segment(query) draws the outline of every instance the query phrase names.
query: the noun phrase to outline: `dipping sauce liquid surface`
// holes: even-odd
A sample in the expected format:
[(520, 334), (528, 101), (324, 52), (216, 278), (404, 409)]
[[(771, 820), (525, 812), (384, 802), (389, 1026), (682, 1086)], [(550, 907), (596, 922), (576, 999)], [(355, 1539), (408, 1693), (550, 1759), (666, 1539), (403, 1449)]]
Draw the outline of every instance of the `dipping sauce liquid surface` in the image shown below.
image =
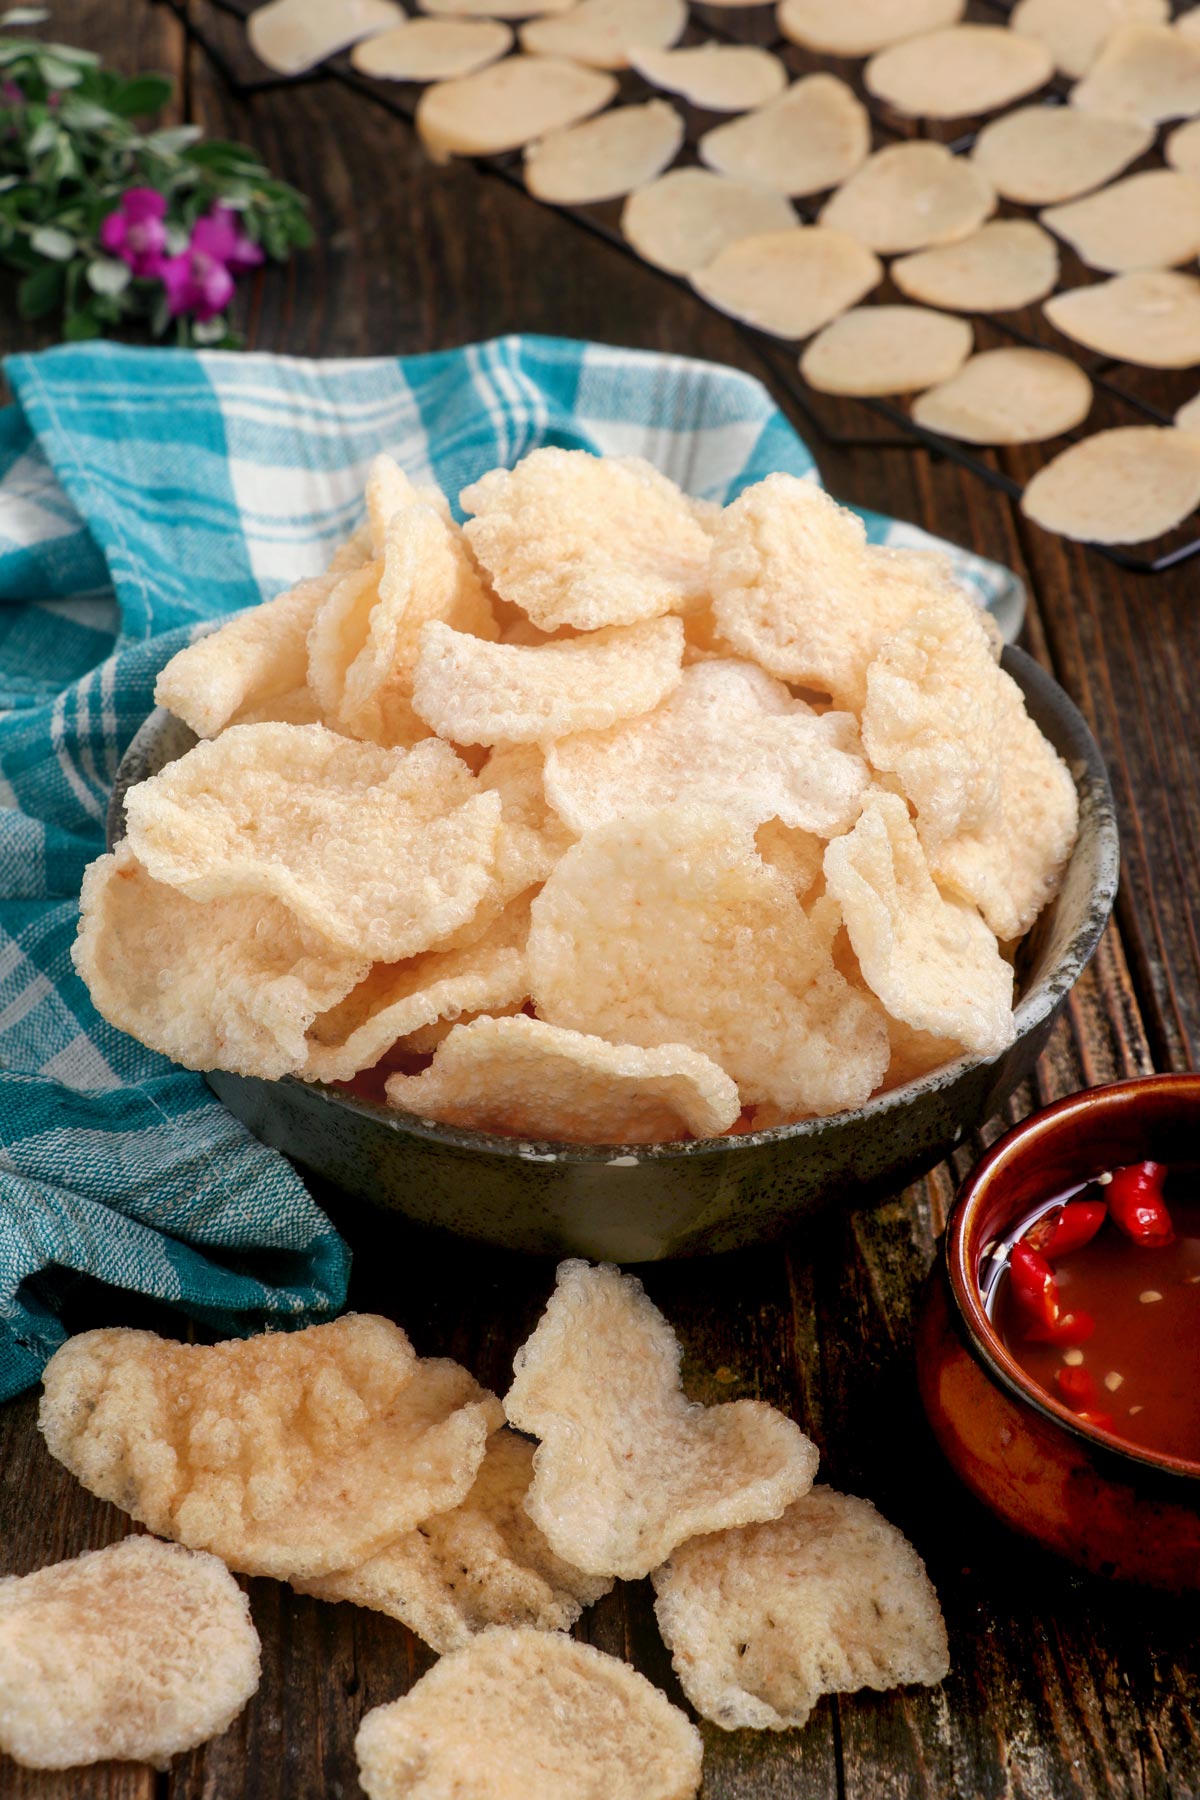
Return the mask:
[[(1176, 1234), (1173, 1243), (1151, 1248), (1134, 1243), (1108, 1217), (1090, 1242), (1078, 1249), (1050, 1257), (1062, 1309), (1092, 1316), (1095, 1331), (1077, 1346), (1031, 1341), (1029, 1316), (1018, 1303), (1008, 1274), (999, 1281), (992, 1318), (1008, 1350), (1038, 1385), (1060, 1402), (1103, 1416), (1108, 1429), (1135, 1445), (1200, 1462), (1200, 1167), (1169, 1171), (1163, 1193)], [(1095, 1391), (1073, 1404), (1062, 1382), (1088, 1384)], [(1104, 1199), (1104, 1187), (1090, 1186), (1059, 1197)]]

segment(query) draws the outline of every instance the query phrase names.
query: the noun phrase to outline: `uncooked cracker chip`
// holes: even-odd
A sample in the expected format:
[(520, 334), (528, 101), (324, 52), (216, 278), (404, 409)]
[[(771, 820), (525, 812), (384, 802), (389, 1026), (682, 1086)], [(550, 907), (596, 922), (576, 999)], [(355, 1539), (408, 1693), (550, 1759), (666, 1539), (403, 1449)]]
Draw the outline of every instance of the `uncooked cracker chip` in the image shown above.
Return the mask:
[(1192, 260), (1200, 250), (1200, 179), (1172, 168), (1141, 171), (1085, 198), (1045, 210), (1041, 215), (1044, 225), (1071, 244), (1085, 265), (1110, 273), (1172, 267)]
[(950, 1039), (980, 1056), (995, 1056), (1013, 1041), (1012, 969), (999, 952), (995, 936), (972, 906), (943, 896), (932, 879), (924, 850), (903, 798), (881, 790), (869, 796), (855, 829), (827, 846), (824, 865), (827, 891), (839, 904), (863, 977), (891, 1016), (919, 1030)]
[(472, 1488), (460, 1506), (434, 1516), (360, 1566), (294, 1586), (323, 1600), (349, 1602), (394, 1616), (442, 1655), (467, 1646), (477, 1634), (493, 1626), (526, 1627), (544, 1631), (568, 1631), (582, 1611), (611, 1589), (611, 1578), (588, 1576), (556, 1557), (523, 1506), (533, 1473), (534, 1445), (505, 1427), (492, 1435)]
[(870, 92), (902, 114), (935, 120), (973, 117), (996, 111), (1042, 86), (1054, 75), (1054, 60), (1043, 44), (996, 25), (962, 24), (903, 40), (877, 53), (865, 67), (864, 82)]
[(1175, 415), (1174, 420), (1176, 427), (1183, 431), (1196, 433), (1200, 431), (1200, 394), (1198, 394), (1179, 408)]
[(71, 955), (98, 1011), (111, 1024), (186, 1067), (202, 1071), (219, 1067), (272, 1080), (299, 1068), (305, 1059), (305, 1033), (317, 1015), (339, 1002), (368, 973), (366, 959), (333, 955), (323, 934), (304, 928), (285, 906), (271, 899), (244, 896), (200, 903), (149, 877), (125, 841), (90, 865), (83, 878), (79, 934)]
[(577, 0), (417, 0), (423, 12), (441, 16), (460, 16), (477, 17), (481, 15), (506, 19), (518, 19), (568, 10)]
[(725, 512), (714, 545), (712, 569), (715, 619), (727, 643), (781, 680), (831, 694), (836, 706), (858, 712), (864, 696), (867, 668), (883, 641), (951, 579), (948, 563), (867, 545), (864, 522), (812, 483), (778, 473), (746, 490)]
[(679, 618), (665, 617), (586, 633), (580, 637), (533, 647), (489, 644), (436, 623), (425, 626), (414, 686), (414, 703), (421, 716), (452, 741), (464, 744), (528, 743), (546, 741), (581, 730), (602, 729), (622, 718), (648, 711), (679, 684), (684, 633)]
[(658, 177), (676, 155), (684, 136), (683, 120), (673, 107), (659, 99), (610, 110), (598, 117), (550, 134), (526, 150), (524, 167), (526, 186), (533, 195), (549, 203), (564, 205), (588, 204), (620, 197)]
[(1020, 688), (1006, 673), (998, 675), (999, 805), (974, 829), (944, 840), (929, 852), (930, 869), (937, 884), (977, 906), (997, 938), (1009, 943), (1022, 935), (1057, 894), (1077, 835), (1078, 797), (1072, 774), (1029, 715)]
[(869, 777), (859, 752), (856, 722), (845, 713), (816, 714), (779, 682), (749, 662), (713, 658), (687, 668), (677, 689), (652, 712), (600, 732), (560, 739), (548, 752), (544, 774), (546, 797), (576, 835), (616, 818), (681, 801), (715, 805), (753, 827), (775, 817), (790, 827), (830, 837), (852, 825)]
[(801, 374), (818, 391), (843, 395), (880, 396), (914, 392), (952, 377), (971, 353), (974, 332), (966, 321), (920, 306), (878, 305), (853, 309), (831, 323), (811, 341), (800, 359)]
[(708, 43), (677, 50), (638, 50), (631, 53), (631, 66), (650, 84), (679, 94), (696, 107), (719, 112), (738, 112), (766, 104), (780, 94), (787, 83), (787, 71), (777, 56), (754, 45)]
[(343, 0), (337, 7), (328, 5), (328, 0), (270, 0), (269, 4), (258, 7), (247, 19), (247, 33), (250, 45), (259, 60), (277, 72), (288, 76), (300, 74), (350, 45), (374, 33), (390, 30), (404, 23), (404, 11), (391, 0)]
[(486, 1018), (453, 1028), (437, 1049), (431, 1067), (414, 1076), (394, 1075), (385, 1086), (389, 1105), (422, 1118), (481, 1131), (542, 1141), (599, 1144), (644, 1144), (720, 1135), (732, 1125), (742, 1109), (735, 1084), (710, 1058), (680, 1044), (663, 1044), (651, 1049), (606, 1040), (520, 1015)]
[(468, 19), (414, 19), (355, 46), (350, 58), (353, 66), (366, 75), (388, 80), (425, 82), (446, 80), (471, 74), (504, 56), (512, 47), (513, 35), (508, 26), (490, 18)]
[(1149, 148), (1155, 138), (1153, 128), (1134, 118), (1114, 118), (1083, 112), (1068, 106), (1033, 105), (1016, 110), (986, 125), (977, 138), (971, 156), (1003, 198), (1038, 206), (1067, 201), (1111, 181)]
[(426, 88), (416, 110), (416, 126), (427, 149), (436, 160), (454, 155), (489, 156), (520, 148), (556, 130), (575, 124), (604, 108), (617, 92), (614, 77), (557, 57), (514, 54), (473, 74)]
[(408, 752), (352, 742), (318, 726), (234, 726), (212, 742), (202, 743), (127, 794), (126, 809), (129, 846), (151, 875), (199, 901), (238, 896), (277, 900), (344, 955), (393, 962), (428, 949), (469, 920), (484, 894), (495, 860), (502, 808), (496, 795), (478, 791), (472, 774), (449, 745), (428, 738)]
[(646, 48), (661, 49), (674, 44), (684, 31), (688, 16), (685, 0), (579, 0), (577, 4), (552, 17), (538, 19), (521, 28), (522, 47), (529, 52), (570, 58), (596, 68), (611, 70), (627, 68), (635, 51)]
[(688, 496), (649, 463), (637, 457), (601, 458), (580, 450), (545, 447), (528, 454), (514, 470), (496, 469), (462, 491), (461, 504), (470, 515), (465, 535), (502, 599), (520, 608), (543, 632), (567, 625), (587, 632), (700, 608), (707, 597), (706, 578), (710, 536)]
[(650, 1572), (678, 1545), (697, 1534), (776, 1517), (812, 1484), (818, 1461), (816, 1448), (793, 1421), (763, 1402), (746, 1400), (706, 1407), (685, 1398), (680, 1381), (681, 1347), (673, 1331), (634, 1276), (570, 1259), (558, 1267), (557, 1285), (534, 1332), (517, 1353), (505, 1408), (510, 1422), (541, 1439), (526, 1507), (559, 1555), (585, 1570), (634, 1580)]
[(0, 1579), (0, 1748), (26, 1768), (57, 1769), (113, 1761), (142, 1762), (165, 1770), (171, 1758), (225, 1731), (259, 1686), (260, 1648), (246, 1598), (221, 1561), (143, 1535), (29, 1573)]
[(496, 1627), (442, 1659), (404, 1696), (365, 1715), (355, 1741), (360, 1781), (369, 1800), (511, 1800), (691, 1800), (699, 1789), (703, 1746), (698, 1730), (648, 1680), (624, 1662), (560, 1634)]
[(1070, 431), (1088, 416), (1093, 398), (1091, 383), (1083, 370), (1067, 358), (1035, 349), (1008, 347), (976, 354), (950, 381), (918, 397), (912, 405), (912, 418), (925, 428), (964, 442), (988, 445), (1035, 443)]
[(1200, 281), (1193, 276), (1173, 271), (1139, 271), (1114, 277), (1109, 280), (1055, 294), (1044, 303), (1045, 317), (1064, 335), (1101, 354), (1142, 366), (1158, 368), (1185, 368), (1200, 364)]
[(1189, 516), (1200, 503), (1200, 437), (1176, 428), (1128, 427), (1101, 432), (1068, 448), (1032, 477), (1020, 502), (1025, 515), (1048, 529), (1078, 541), (1105, 544), (1145, 542), (1171, 530)]
[(615, 1043), (684, 1044), (708, 1056), (735, 1079), (745, 1102), (771, 1100), (795, 1117), (839, 1110), (865, 1102), (886, 1067), (886, 1045), (879, 1021), (837, 975), (824, 932), (804, 910), (784, 874), (758, 857), (752, 830), (716, 808), (678, 803), (666, 810), (618, 819), (591, 831), (562, 857), (533, 904), (528, 951), (531, 990), (541, 1018)]
[(1021, 308), (1045, 297), (1054, 288), (1059, 272), (1059, 256), (1052, 238), (1033, 221), (1006, 218), (990, 221), (968, 236), (952, 244), (935, 246), (903, 257), (891, 265), (890, 276), (903, 293), (928, 305), (970, 312), (1004, 312)]
[(528, 905), (511, 903), (478, 940), (459, 949), (429, 952), (402, 964), (377, 964), (339, 1004), (317, 1016), (308, 1030), (308, 1053), (300, 1072), (308, 1079), (325, 1082), (350, 1080), (357, 1072), (372, 1067), (397, 1040), (441, 1020), (454, 1021), (462, 1014), (520, 1005), (528, 994), (524, 949), (528, 930)]
[(712, 262), (726, 247), (744, 237), (784, 230), (798, 222), (795, 212), (786, 197), (728, 179), (703, 168), (675, 168), (631, 196), (622, 211), (621, 228), (627, 240), (644, 260), (675, 274), (690, 274)]
[(303, 691), (307, 680), (307, 635), (317, 611), (342, 577), (337, 573), (304, 580), (273, 600), (245, 610), (173, 656), (159, 674), (154, 691), (155, 702), (185, 721), (199, 737), (214, 738), (243, 711), (277, 704), (286, 695)]
[(727, 1731), (742, 1728), (781, 1730), (803, 1726), (821, 1695), (942, 1682), (949, 1670), (948, 1640), (938, 1601), (920, 1558), (900, 1532), (865, 1501), (819, 1485), (793, 1503), (778, 1520), (698, 1538), (682, 1546), (654, 1576), (656, 1616), (682, 1686), (697, 1711)]
[(1170, 0), (1019, 0), (1008, 21), (1013, 30), (1041, 41), (1051, 53), (1059, 70), (1075, 79), (1085, 74), (1117, 27), (1131, 22), (1162, 23), (1170, 19)]
[(966, 0), (852, 0), (782, 0), (777, 13), (778, 26), (783, 35), (803, 47), (827, 55), (847, 57), (868, 56), (894, 42), (955, 24), (961, 18)]
[(787, 195), (802, 196), (839, 186), (863, 164), (870, 151), (870, 122), (864, 107), (843, 80), (820, 72), (799, 79), (779, 97), (736, 120), (713, 128), (700, 139), (698, 149), (701, 160), (720, 174)]
[(987, 177), (963, 158), (952, 155), (944, 146), (931, 142), (915, 141), (889, 146), (873, 154), (860, 170), (827, 202), (821, 213), (822, 224), (844, 231), (879, 253), (905, 252), (961, 239), (977, 229), (996, 209), (996, 193)]
[(711, 262), (691, 275), (696, 292), (719, 309), (757, 328), (787, 339), (803, 339), (866, 296), (882, 280), (883, 268), (871, 251), (845, 231), (817, 224), (740, 238), (721, 251)]
[(1108, 38), (1087, 75), (1072, 90), (1070, 104), (1086, 111), (1113, 116), (1130, 116), (1151, 125), (1177, 118), (1190, 118), (1200, 111), (1200, 41), (1170, 25), (1132, 24), (1118, 27)]
[(171, 1342), (147, 1331), (102, 1328), (71, 1338), (47, 1364), (38, 1423), (49, 1450), (92, 1493), (118, 1506), (157, 1534), (215, 1554), (245, 1573), (307, 1579), (363, 1561), (431, 1516), (462, 1503), (475, 1478), (489, 1434), (503, 1422), (498, 1402), (455, 1362), (417, 1358), (403, 1330), (381, 1316), (349, 1315), (327, 1324), (204, 1346)]
[(1164, 147), (1165, 158), (1171, 166), (1193, 176), (1200, 177), (1200, 119), (1195, 119), (1175, 128), (1167, 137)]

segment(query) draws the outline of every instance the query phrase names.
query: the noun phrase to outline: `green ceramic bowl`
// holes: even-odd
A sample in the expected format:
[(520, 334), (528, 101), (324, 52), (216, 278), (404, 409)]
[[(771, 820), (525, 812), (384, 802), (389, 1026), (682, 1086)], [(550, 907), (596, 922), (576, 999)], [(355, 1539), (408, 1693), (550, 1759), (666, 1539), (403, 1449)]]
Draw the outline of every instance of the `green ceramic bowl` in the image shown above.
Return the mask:
[[(256, 1136), (344, 1190), (413, 1220), (506, 1249), (631, 1262), (722, 1252), (782, 1236), (831, 1203), (853, 1204), (894, 1191), (940, 1161), (966, 1135), (994, 1114), (1032, 1069), (1066, 996), (1093, 954), (1111, 911), (1118, 879), (1119, 849), (1111, 793), (1101, 757), (1082, 717), (1060, 687), (1021, 651), (1007, 648), (1002, 663), (1022, 688), (1031, 714), (1074, 772), (1080, 793), (1080, 832), (1061, 892), (1022, 945), (1018, 967), (1017, 1040), (997, 1058), (965, 1057), (848, 1112), (743, 1136), (646, 1147), (582, 1147), (493, 1136), (427, 1122), (291, 1077), (274, 1083), (215, 1071), (207, 1079), (225, 1104)], [(182, 754), (196, 739), (179, 721), (159, 710), (145, 722), (121, 763), (109, 823), (110, 845), (124, 833), (124, 792)]]

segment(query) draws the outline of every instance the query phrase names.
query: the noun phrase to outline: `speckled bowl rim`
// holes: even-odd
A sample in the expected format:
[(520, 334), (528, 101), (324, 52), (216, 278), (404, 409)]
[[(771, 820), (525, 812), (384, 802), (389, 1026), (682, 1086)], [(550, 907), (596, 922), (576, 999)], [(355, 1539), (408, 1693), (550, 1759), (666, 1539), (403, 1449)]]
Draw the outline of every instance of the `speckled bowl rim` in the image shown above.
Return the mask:
[[(863, 1106), (754, 1132), (656, 1144), (582, 1145), (493, 1134), (439, 1124), (292, 1074), (281, 1078), (281, 1083), (299, 1088), (339, 1110), (359, 1115), (398, 1133), (461, 1150), (481, 1152), (518, 1161), (582, 1165), (632, 1166), (650, 1161), (684, 1161), (817, 1137), (901, 1110), (916, 1099), (952, 1087), (967, 1066), (999, 1065), (1010, 1048), (994, 1057), (978, 1058), (966, 1054), (926, 1075), (871, 1097)], [(1066, 739), (1075, 738), (1085, 752), (1071, 767), (1078, 788), (1090, 790), (1093, 798), (1091, 855), (1097, 875), (1082, 916), (1052, 968), (1022, 998), (1015, 1010), (1015, 1044), (1037, 1028), (1065, 998), (1094, 954), (1112, 911), (1119, 879), (1120, 851), (1111, 790), (1103, 760), (1085, 720), (1061, 686), (1031, 657), (1013, 645), (1005, 648), (1002, 661), (1024, 694), (1052, 703), (1063, 724), (1051, 734), (1059, 753), (1067, 756)], [(124, 835), (124, 794), (132, 784), (127, 773), (174, 718), (159, 707), (144, 721), (121, 759), (107, 820), (109, 849)], [(1073, 850), (1071, 861), (1084, 853), (1082, 836)]]

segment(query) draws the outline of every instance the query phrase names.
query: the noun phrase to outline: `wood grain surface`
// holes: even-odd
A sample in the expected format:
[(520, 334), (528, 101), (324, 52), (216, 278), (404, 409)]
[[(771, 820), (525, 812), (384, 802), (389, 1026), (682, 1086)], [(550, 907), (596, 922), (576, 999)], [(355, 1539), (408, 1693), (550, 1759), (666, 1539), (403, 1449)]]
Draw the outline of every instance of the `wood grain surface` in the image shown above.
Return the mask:
[[(1185, 1800), (1200, 1794), (1200, 1643), (1194, 1602), (1085, 1579), (1005, 1533), (965, 1495), (942, 1464), (918, 1410), (910, 1352), (914, 1312), (955, 1184), (982, 1148), (975, 1140), (929, 1178), (878, 1207), (832, 1215), (793, 1246), (647, 1271), (647, 1288), (681, 1334), (687, 1389), (702, 1401), (760, 1396), (793, 1413), (821, 1446), (824, 1479), (872, 1499), (910, 1535), (929, 1565), (948, 1619), (954, 1668), (942, 1690), (825, 1699), (803, 1732), (727, 1734), (706, 1726), (705, 1800)], [(316, 249), (254, 279), (237, 304), (250, 347), (307, 356), (417, 352), (520, 329), (684, 352), (767, 373), (752, 341), (679, 288), (468, 165), (431, 166), (405, 127), (341, 85), (315, 82), (234, 99), (165, 8), (140, 0), (61, 0), (53, 30), (127, 68), (164, 68), (180, 80), (181, 116), (256, 146), (271, 165), (310, 193), (318, 232)], [(1057, 1095), (1134, 1072), (1194, 1067), (1200, 1047), (1200, 564), (1141, 578), (1029, 526), (1005, 497), (922, 451), (814, 446), (834, 493), (913, 521), (1017, 568), (1031, 590), (1026, 642), (1080, 704), (1110, 764), (1125, 859), (1117, 916), (1028, 1086), (983, 1136)], [(433, 1657), (396, 1623), (363, 1610), (302, 1599), (268, 1581), (247, 1584), (264, 1648), (264, 1684), (233, 1729), (162, 1773), (114, 1765), (56, 1775), (26, 1772), (0, 1759), (0, 1795), (11, 1800), (329, 1800), (359, 1795), (351, 1743), (363, 1712), (407, 1689)], [(553, 1282), (552, 1266), (428, 1240), (322, 1195), (357, 1251), (352, 1303), (397, 1317), (422, 1353), (452, 1354), (502, 1392), (515, 1348), (530, 1331)], [(0, 1573), (20, 1573), (124, 1535), (123, 1517), (84, 1494), (40, 1446), (34, 1396), (0, 1408)], [(680, 1700), (644, 1583), (620, 1587), (583, 1620), (582, 1636), (634, 1662)], [(92, 1296), (71, 1323), (147, 1321), (119, 1296)], [(46, 341), (18, 322), (7, 287), (0, 301), (4, 345), (13, 350)], [(851, 435), (878, 429), (853, 405), (832, 412)], [(236, 25), (216, 20), (232, 56), (242, 54)], [(1020, 479), (1028, 453), (1012, 452), (1008, 467)]]

